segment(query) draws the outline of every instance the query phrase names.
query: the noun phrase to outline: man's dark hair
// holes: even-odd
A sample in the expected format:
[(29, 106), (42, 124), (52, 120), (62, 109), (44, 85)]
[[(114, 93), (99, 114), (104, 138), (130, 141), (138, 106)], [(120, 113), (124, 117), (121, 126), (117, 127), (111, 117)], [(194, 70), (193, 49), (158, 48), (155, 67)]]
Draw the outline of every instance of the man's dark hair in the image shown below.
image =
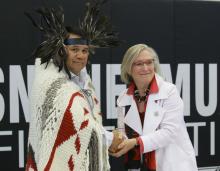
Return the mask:
[(83, 37), (82, 31), (78, 28), (76, 27), (67, 26), (65, 27), (66, 29), (68, 38), (67, 36), (68, 39), (69, 35), (70, 34), (75, 34), (81, 36), (79, 37)]

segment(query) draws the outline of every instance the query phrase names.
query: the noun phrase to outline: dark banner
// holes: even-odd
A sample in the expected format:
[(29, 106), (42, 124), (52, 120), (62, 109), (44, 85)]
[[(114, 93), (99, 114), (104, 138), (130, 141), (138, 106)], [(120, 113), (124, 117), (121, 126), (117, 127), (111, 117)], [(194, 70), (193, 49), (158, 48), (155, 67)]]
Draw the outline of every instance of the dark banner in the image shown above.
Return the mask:
[[(140, 43), (144, 43), (154, 48), (158, 53), (160, 60), (164, 78), (173, 83), (177, 86), (184, 101), (185, 112), (184, 113), (188, 131), (196, 153), (197, 163), (201, 171), (214, 171), (220, 164), (220, 139), (217, 132), (220, 130), (219, 79), (220, 48), (220, 1), (166, 0), (110, 0), (105, 7), (105, 12), (110, 16), (115, 29), (119, 31), (121, 39), (126, 42), (119, 47), (114, 49), (103, 49), (97, 50), (95, 55), (91, 57), (92, 67), (92, 77), (94, 85), (101, 102), (103, 117), (103, 123), (108, 130), (114, 129), (116, 125), (116, 112), (115, 108), (116, 100), (120, 92), (126, 87), (120, 80), (120, 66), (124, 53), (130, 46)], [(26, 149), (30, 116), (29, 109), (29, 97), (34, 77), (34, 61), (30, 57), (32, 50), (41, 42), (42, 38), (38, 32), (24, 15), (24, 11), (29, 11), (45, 4), (40, 1), (33, 0), (17, 1), (8, 0), (2, 2), (0, 9), (1, 26), (0, 29), (0, 45), (1, 49), (0, 68), (0, 170), (24, 170), (26, 159)], [(63, 6), (65, 13), (65, 20), (68, 26), (78, 22), (78, 18), (82, 13), (85, 1), (79, 0), (66, 0), (56, 2), (48, 1), (49, 5), (59, 4)], [(122, 157), (121, 159), (110, 158), (112, 171), (123, 171)]]

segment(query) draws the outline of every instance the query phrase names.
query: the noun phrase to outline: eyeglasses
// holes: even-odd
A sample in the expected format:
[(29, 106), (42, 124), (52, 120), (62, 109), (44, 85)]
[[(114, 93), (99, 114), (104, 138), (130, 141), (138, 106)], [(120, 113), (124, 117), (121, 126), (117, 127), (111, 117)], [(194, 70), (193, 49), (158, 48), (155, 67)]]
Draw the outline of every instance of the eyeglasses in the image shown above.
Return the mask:
[(151, 67), (154, 65), (154, 59), (147, 59), (149, 60), (135, 62), (134, 61), (133, 66), (138, 67), (142, 67), (146, 65), (146, 66)]

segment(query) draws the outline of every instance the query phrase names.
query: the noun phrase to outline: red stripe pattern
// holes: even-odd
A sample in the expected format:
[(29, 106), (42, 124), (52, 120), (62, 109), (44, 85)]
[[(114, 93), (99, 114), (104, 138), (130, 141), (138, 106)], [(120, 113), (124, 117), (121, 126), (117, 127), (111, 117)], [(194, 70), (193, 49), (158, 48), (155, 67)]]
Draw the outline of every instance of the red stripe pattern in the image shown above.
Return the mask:
[[(74, 100), (76, 96), (84, 97), (78, 92), (72, 95), (67, 108), (66, 109), (61, 125), (59, 129), (58, 134), (51, 152), (49, 160), (44, 170), (45, 171), (49, 171), (51, 167), (55, 154), (57, 148), (66, 141), (72, 136), (79, 133), (76, 129), (76, 128), (73, 121), (74, 121), (73, 115), (71, 112), (71, 107)], [(75, 148), (77, 152), (77, 154), (79, 154), (81, 145), (79, 136), (77, 134), (77, 137), (74, 144), (75, 144)], [(74, 165), (73, 161), (72, 156), (71, 156), (68, 162), (69, 169), (72, 171), (74, 169)], [(86, 127), (88, 126), (89, 121), (87, 120), (81, 123), (80, 130), (82, 130)], [(88, 114), (89, 113), (87, 109), (84, 108), (84, 115)]]

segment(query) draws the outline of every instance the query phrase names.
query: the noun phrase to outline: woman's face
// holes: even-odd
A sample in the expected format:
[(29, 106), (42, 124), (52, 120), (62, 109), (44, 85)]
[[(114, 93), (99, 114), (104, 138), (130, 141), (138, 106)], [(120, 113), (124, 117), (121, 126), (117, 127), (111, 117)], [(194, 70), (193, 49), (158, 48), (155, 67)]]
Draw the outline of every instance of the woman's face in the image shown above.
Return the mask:
[(153, 78), (155, 73), (155, 69), (154, 60), (153, 58), (147, 50), (143, 50), (134, 61), (132, 65), (131, 72), (131, 76), (136, 84), (149, 84)]

